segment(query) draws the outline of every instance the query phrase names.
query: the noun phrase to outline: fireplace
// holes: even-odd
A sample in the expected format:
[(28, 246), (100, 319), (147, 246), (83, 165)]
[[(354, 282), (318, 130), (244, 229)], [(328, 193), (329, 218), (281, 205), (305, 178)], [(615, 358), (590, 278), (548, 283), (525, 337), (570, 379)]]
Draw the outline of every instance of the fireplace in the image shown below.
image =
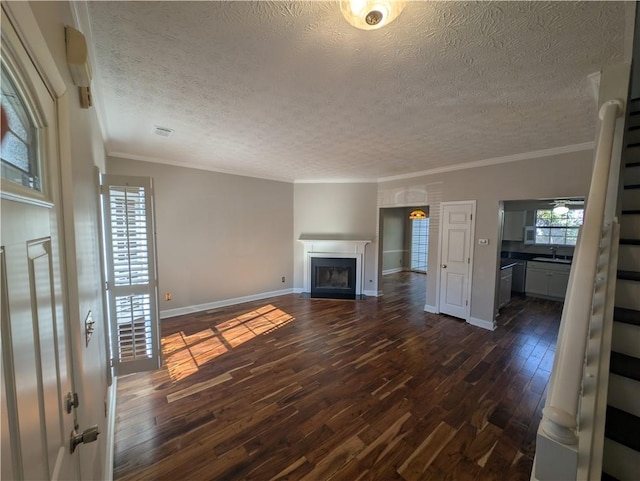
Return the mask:
[(356, 299), (356, 258), (312, 257), (311, 262), (311, 298), (317, 298), (350, 299)]
[[(326, 237), (322, 238), (307, 236), (303, 236), (298, 240), (304, 245), (303, 260), (304, 258), (303, 287), (301, 293), (304, 297), (323, 297), (328, 298), (365, 299), (364, 284), (364, 267), (365, 245), (371, 242), (370, 240), (343, 239)], [(322, 267), (334, 267), (333, 271), (322, 269), (316, 273), (316, 265)], [(328, 259), (331, 264), (323, 263)], [(312, 294), (312, 283), (314, 288)], [(318, 293), (318, 283), (320, 288)]]

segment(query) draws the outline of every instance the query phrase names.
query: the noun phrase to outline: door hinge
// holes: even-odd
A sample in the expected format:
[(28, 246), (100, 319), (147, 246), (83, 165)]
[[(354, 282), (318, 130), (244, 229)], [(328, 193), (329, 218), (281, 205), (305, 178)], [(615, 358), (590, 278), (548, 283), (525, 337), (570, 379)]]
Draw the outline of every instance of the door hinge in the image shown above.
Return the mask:
[(79, 444), (85, 444), (90, 443), (96, 441), (100, 432), (98, 426), (94, 425), (89, 428), (84, 430), (82, 433), (78, 433), (75, 429), (71, 432), (70, 439), (70, 453), (73, 454)]
[(105, 290), (109, 290), (109, 285), (108, 281), (105, 281)]
[(470, 257), (468, 257), (468, 264), (470, 264)]
[(470, 214), (470, 220), (473, 220), (473, 214)]
[(79, 405), (79, 398), (77, 393), (73, 392), (68, 392), (66, 397), (65, 400), (65, 405), (67, 414), (71, 413), (73, 408), (77, 408)]
[(465, 300), (465, 305), (468, 306), (468, 300)]

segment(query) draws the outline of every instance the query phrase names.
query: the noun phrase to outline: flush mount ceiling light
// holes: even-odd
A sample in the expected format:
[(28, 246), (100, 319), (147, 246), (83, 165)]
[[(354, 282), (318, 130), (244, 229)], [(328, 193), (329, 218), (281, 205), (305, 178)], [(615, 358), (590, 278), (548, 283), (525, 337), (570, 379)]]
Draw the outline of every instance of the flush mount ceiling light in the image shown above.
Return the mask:
[(401, 12), (405, 5), (405, 1), (381, 0), (343, 0), (341, 3), (341, 10), (346, 20), (352, 25), (357, 28), (365, 30), (371, 30), (380, 28), (392, 22)]
[(553, 209), (553, 213), (557, 215), (562, 215), (566, 214), (569, 210), (569, 208), (563, 203), (557, 203), (555, 207)]
[(552, 210), (554, 214), (559, 215), (564, 215), (568, 213), (570, 209), (569, 209), (568, 205), (575, 205), (584, 206), (584, 200), (555, 200), (550, 203), (554, 205)]

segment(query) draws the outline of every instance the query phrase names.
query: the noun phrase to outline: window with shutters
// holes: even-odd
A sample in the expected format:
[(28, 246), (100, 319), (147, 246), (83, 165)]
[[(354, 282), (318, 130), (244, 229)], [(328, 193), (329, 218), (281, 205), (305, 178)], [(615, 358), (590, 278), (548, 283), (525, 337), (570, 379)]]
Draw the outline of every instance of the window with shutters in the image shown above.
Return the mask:
[(104, 175), (103, 180), (103, 210), (105, 230), (105, 248), (107, 257), (109, 313), (112, 330), (112, 352), (117, 373), (121, 374), (158, 368), (160, 364), (157, 287), (155, 271), (155, 241), (154, 237), (151, 178), (126, 178)]

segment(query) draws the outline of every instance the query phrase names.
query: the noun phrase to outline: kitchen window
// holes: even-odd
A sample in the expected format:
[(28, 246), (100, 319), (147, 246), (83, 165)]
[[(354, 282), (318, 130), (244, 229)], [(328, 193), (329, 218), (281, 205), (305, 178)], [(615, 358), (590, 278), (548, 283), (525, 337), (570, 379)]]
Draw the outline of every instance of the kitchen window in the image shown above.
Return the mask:
[(584, 209), (570, 209), (566, 214), (556, 214), (550, 209), (541, 210), (536, 210), (535, 223), (536, 231), (535, 240), (535, 244), (550, 245), (559, 245), (576, 246), (579, 229), (583, 222)]

